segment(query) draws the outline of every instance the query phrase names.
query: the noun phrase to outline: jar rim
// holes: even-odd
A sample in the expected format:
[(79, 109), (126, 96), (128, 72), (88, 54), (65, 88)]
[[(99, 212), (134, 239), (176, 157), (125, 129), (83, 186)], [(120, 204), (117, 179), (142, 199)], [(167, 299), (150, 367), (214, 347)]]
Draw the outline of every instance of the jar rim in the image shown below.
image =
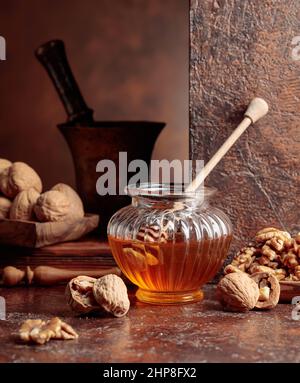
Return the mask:
[(125, 193), (132, 197), (136, 197), (174, 199), (184, 199), (188, 198), (193, 199), (200, 199), (205, 200), (209, 198), (214, 195), (218, 190), (214, 187), (207, 187), (205, 186), (200, 188), (195, 191), (185, 191), (186, 186), (182, 184), (170, 183), (171, 184), (163, 183), (142, 183), (138, 186), (135, 184), (130, 184), (125, 187)]

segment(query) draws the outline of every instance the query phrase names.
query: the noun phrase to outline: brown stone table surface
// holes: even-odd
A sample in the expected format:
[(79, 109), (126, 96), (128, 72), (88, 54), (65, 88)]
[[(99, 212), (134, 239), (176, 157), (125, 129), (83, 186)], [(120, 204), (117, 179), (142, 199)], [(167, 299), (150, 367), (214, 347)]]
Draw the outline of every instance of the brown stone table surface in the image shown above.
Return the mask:
[[(214, 298), (214, 285), (205, 286), (205, 300), (199, 303), (177, 306), (161, 306), (147, 305), (135, 301), (133, 292), (131, 292), (132, 307), (127, 316), (120, 318), (114, 318), (107, 316), (87, 318), (77, 318), (67, 307), (64, 296), (64, 286), (47, 288), (35, 287), (1, 288), (0, 295), (6, 299), (7, 307), (7, 321), (0, 321), (0, 362), (203, 362), (300, 362), (300, 321), (292, 320), (291, 314), (293, 306), (289, 304), (281, 304), (271, 311), (253, 311), (245, 314), (223, 312)], [(21, 322), (29, 318), (49, 318), (59, 316), (73, 326), (80, 335), (78, 340), (66, 341), (51, 341), (43, 346), (23, 345), (18, 341), (16, 334)]]

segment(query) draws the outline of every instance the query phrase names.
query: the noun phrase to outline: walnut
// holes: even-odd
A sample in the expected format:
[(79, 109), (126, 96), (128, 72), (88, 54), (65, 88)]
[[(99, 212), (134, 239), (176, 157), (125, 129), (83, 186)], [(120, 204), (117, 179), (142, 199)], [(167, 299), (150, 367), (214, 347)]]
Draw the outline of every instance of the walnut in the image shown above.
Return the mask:
[(93, 286), (93, 293), (96, 300), (100, 306), (104, 308), (108, 312), (112, 314), (117, 317), (121, 317), (125, 315), (128, 311), (130, 306), (130, 302), (128, 298), (127, 289), (126, 285), (121, 278), (113, 274), (109, 274), (97, 279)]
[(131, 266), (133, 268), (138, 271), (145, 271), (147, 267), (146, 259), (144, 255), (139, 251), (132, 249), (134, 248), (128, 247), (124, 247), (123, 249), (123, 253), (126, 260)]
[(256, 263), (253, 263), (249, 270), (249, 273), (252, 274), (259, 272), (262, 272), (275, 273), (275, 270), (267, 266), (264, 266), (259, 264), (255, 262)]
[(10, 219), (21, 220), (34, 220), (35, 216), (34, 215), (34, 207), (40, 195), (34, 188), (30, 188), (30, 189), (20, 192), (15, 198), (12, 204), (10, 211)]
[(256, 233), (255, 239), (258, 243), (270, 241), (269, 243), (270, 245), (271, 243), (275, 250), (277, 247), (282, 249), (285, 245), (289, 246), (290, 244), (291, 237), (289, 233), (272, 227), (268, 227), (270, 228), (265, 228)]
[(1, 197), (0, 195), (0, 219), (4, 219), (8, 217), (9, 215), (10, 209), (12, 204), (10, 200), (4, 197)]
[(61, 221), (70, 218), (71, 204), (66, 195), (58, 191), (50, 190), (40, 195), (38, 199), (34, 208), (34, 211), (39, 221), (44, 222), (53, 221)]
[[(298, 278), (295, 274), (295, 268), (300, 265), (300, 232), (292, 238), (288, 232), (277, 229), (276, 228), (268, 227), (258, 232), (255, 237), (256, 241), (253, 245), (242, 249), (235, 257), (232, 262), (231, 267), (235, 267), (249, 274), (252, 274), (258, 272), (266, 272), (274, 274), (278, 281), (283, 280), (298, 280)], [(225, 274), (229, 273), (230, 269), (223, 270)]]
[(235, 272), (229, 274), (222, 278), (217, 287), (217, 297), (220, 302), (225, 309), (231, 311), (241, 312), (245, 312), (254, 308), (258, 300), (259, 296), (259, 289), (257, 284), (246, 273), (240, 272)]
[(279, 269), (274, 270), (274, 274), (279, 281), (285, 279), (287, 273), (285, 269), (281, 268)]
[(80, 314), (86, 314), (92, 312), (99, 311), (99, 306), (96, 301), (93, 294), (93, 286), (96, 280), (97, 279), (86, 276), (79, 276), (72, 279), (68, 284), (66, 288), (65, 294), (67, 299), (67, 301), (70, 306), (72, 310)]
[(246, 271), (251, 265), (255, 258), (255, 255), (257, 251), (254, 247), (250, 246), (249, 246), (242, 248), (237, 254), (231, 264), (236, 267), (243, 271)]
[(280, 295), (280, 286), (278, 281), (274, 274), (262, 272), (251, 275), (251, 278), (258, 284), (260, 293), (259, 298), (255, 306), (256, 308), (261, 309), (272, 309), (278, 304)]
[(43, 344), (47, 342), (51, 339), (56, 339), (69, 340), (78, 338), (78, 334), (74, 331), (72, 327), (67, 324), (57, 317), (47, 321), (44, 321), (40, 319), (32, 320), (26, 320), (21, 326), (19, 333), (21, 339), (25, 342), (31, 342), (39, 344)]
[(50, 190), (53, 190), (61, 192), (66, 195), (66, 196), (70, 202), (71, 206), (70, 206), (73, 216), (77, 218), (81, 218), (84, 217), (84, 209), (83, 204), (79, 196), (76, 192), (76, 191), (66, 184), (60, 183), (56, 185)]
[(0, 174), (0, 189), (4, 195), (10, 198), (14, 198), (19, 192), (33, 188), (38, 192), (41, 193), (42, 189), (42, 183), (40, 178), (36, 172), (32, 168), (26, 164), (22, 162), (15, 162), (9, 167), (3, 170)]
[(294, 270), (295, 274), (295, 277), (298, 278), (296, 279), (300, 281), (300, 266), (296, 266)]
[(0, 159), (0, 173), (4, 170), (12, 165), (12, 163), (8, 160), (4, 159)]
[(282, 264), (290, 269), (292, 269), (296, 267), (299, 263), (297, 257), (297, 255), (292, 251), (287, 252), (289, 253), (285, 253), (281, 255), (281, 260)]
[(231, 264), (227, 265), (224, 269), (225, 276), (227, 274), (229, 274), (235, 272), (243, 272), (242, 270), (235, 266)]
[(124, 247), (123, 249), (123, 253), (127, 261), (131, 266), (133, 268), (136, 270), (141, 271), (145, 271), (147, 268), (147, 266), (155, 266), (159, 264), (160, 262), (158, 258), (149, 251), (147, 251), (144, 244), (135, 244), (131, 246), (133, 247)]
[(270, 241), (267, 241), (266, 244), (263, 245), (261, 249), (262, 256), (265, 256), (269, 261), (273, 261), (277, 259), (278, 257), (277, 253), (268, 245), (270, 245)]

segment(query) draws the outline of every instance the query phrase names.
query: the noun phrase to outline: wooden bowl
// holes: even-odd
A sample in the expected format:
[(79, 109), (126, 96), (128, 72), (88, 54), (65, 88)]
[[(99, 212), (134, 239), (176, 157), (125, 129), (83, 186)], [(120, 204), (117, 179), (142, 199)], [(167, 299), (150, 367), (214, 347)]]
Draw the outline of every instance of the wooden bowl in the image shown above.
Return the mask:
[(280, 294), (280, 302), (287, 303), (291, 303), (293, 297), (299, 296), (300, 298), (300, 281), (280, 281), (280, 285), (281, 289)]
[(99, 216), (94, 214), (86, 214), (84, 217), (80, 219), (55, 222), (48, 222), (42, 223), (38, 222), (17, 220), (1, 219), (0, 222), (0, 244), (33, 248), (38, 248), (62, 242), (77, 240), (84, 235), (96, 229), (99, 223)]

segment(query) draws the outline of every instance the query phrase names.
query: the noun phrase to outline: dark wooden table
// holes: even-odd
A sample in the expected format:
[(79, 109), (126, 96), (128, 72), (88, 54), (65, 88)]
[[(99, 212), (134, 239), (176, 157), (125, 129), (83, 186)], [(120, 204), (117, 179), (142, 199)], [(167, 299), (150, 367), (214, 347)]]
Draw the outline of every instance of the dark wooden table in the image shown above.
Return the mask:
[[(132, 306), (127, 316), (120, 318), (103, 317), (77, 318), (67, 307), (64, 296), (64, 286), (52, 288), (23, 287), (0, 290), (0, 294), (7, 300), (7, 321), (0, 321), (0, 362), (300, 362), (300, 321), (291, 320), (292, 305), (280, 304), (274, 310), (266, 312), (253, 311), (246, 314), (222, 312), (219, 305), (213, 298), (214, 286), (205, 287), (206, 299), (201, 303), (178, 306), (155, 306), (142, 304), (132, 299)], [(22, 321), (29, 318), (41, 318), (45, 319), (58, 315), (72, 325), (80, 335), (78, 340), (70, 341), (51, 341), (44, 346), (24, 345), (17, 341), (16, 333)]]

